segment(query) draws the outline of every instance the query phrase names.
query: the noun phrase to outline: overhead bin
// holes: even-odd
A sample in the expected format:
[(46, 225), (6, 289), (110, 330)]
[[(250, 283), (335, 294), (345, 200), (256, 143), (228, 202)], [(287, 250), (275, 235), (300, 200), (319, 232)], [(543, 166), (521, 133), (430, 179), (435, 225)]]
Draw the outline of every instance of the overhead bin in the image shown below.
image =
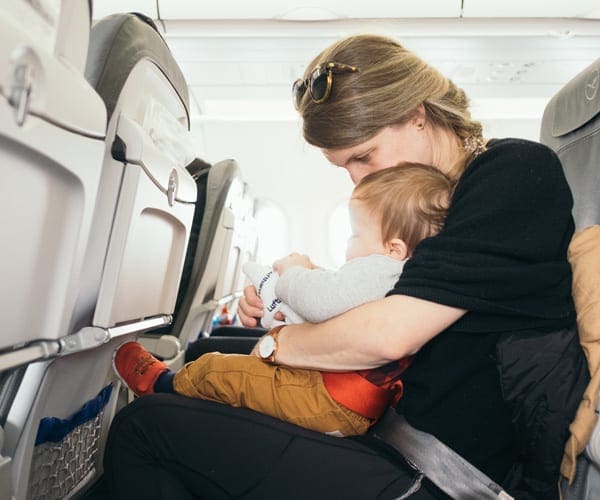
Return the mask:
[(533, 0), (525, 3), (519, 0), (509, 0), (502, 2), (483, 2), (479, 0), (425, 0), (418, 2), (391, 2), (387, 0), (377, 0), (369, 2), (349, 2), (342, 0), (257, 0), (251, 3), (240, 2), (236, 0), (227, 0), (211, 3), (180, 0), (105, 0), (94, 4), (94, 18), (98, 19), (111, 13), (125, 10), (143, 12), (153, 18), (172, 21), (181, 20), (268, 20), (292, 20), (311, 21), (345, 19), (400, 19), (421, 18), (426, 19), (455, 18), (547, 18), (551, 17), (574, 18), (600, 18), (600, 10), (596, 0), (575, 0), (571, 2), (548, 2), (544, 0)]
[(368, 2), (349, 2), (345, 0), (310, 1), (302, 0), (260, 1), (248, 3), (231, 0), (210, 3), (204, 2), (189, 2), (185, 0), (162, 0), (158, 2), (161, 19), (170, 20), (196, 19), (200, 20), (219, 19), (267, 19), (302, 20), (324, 20), (354, 18), (400, 18), (431, 17), (433, 12), (438, 17), (459, 17), (461, 1), (433, 0), (422, 0), (418, 2), (389, 2), (389, 0), (375, 0)]

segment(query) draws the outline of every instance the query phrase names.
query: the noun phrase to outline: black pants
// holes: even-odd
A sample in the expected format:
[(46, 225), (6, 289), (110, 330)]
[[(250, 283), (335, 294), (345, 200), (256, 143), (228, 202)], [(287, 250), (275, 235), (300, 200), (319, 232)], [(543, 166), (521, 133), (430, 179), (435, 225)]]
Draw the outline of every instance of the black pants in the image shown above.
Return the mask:
[[(105, 477), (111, 499), (145, 499), (184, 500), (194, 498), (211, 499), (327, 499), (362, 500), (399, 498), (412, 486), (417, 474), (394, 450), (372, 438), (337, 438), (324, 435), (245, 409), (169, 394), (157, 394), (137, 399), (118, 413), (111, 427), (105, 451)], [(223, 335), (199, 340), (188, 347), (186, 361), (192, 360), (206, 352), (249, 352), (257, 338), (238, 338), (248, 335), (248, 331), (239, 335), (231, 329), (223, 329)], [(420, 489), (409, 498), (417, 499), (449, 498), (425, 479)], [(259, 336), (265, 331), (255, 330), (252, 334)]]
[[(105, 477), (111, 499), (150, 499), (183, 500), (195, 498), (210, 499), (342, 499), (347, 500), (394, 499), (402, 496), (415, 480), (416, 473), (386, 446), (367, 438), (335, 438), (304, 429), (245, 409), (233, 408), (221, 404), (169, 394), (157, 394), (139, 398), (122, 410), (112, 424), (105, 451)], [(424, 481), (420, 490), (409, 498), (414, 499), (445, 498), (433, 485)]]

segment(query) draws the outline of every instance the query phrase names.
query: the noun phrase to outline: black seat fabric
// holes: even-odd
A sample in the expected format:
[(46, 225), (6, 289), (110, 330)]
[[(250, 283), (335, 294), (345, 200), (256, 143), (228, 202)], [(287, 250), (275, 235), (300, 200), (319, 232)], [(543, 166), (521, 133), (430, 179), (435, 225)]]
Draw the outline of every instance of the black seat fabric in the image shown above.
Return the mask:
[[(223, 266), (228, 263), (222, 260), (223, 255), (230, 255), (232, 251), (231, 244), (226, 235), (233, 231), (228, 222), (222, 221), (224, 213), (231, 210), (230, 194), (234, 184), (240, 180), (240, 169), (236, 162), (230, 159), (215, 163), (208, 171), (206, 182), (206, 196), (195, 250), (189, 245), (188, 253), (193, 251), (194, 257), (186, 291), (180, 288), (180, 307), (173, 321), (172, 334), (178, 337), (184, 347), (190, 341), (195, 340), (202, 331), (209, 331), (205, 324), (211, 321), (215, 309), (219, 306), (214, 301), (223, 298), (219, 294), (219, 281), (227, 272)], [(225, 294), (232, 293), (228, 289)]]
[(558, 155), (563, 165), (566, 176), (574, 196), (574, 206), (573, 213), (577, 230), (600, 222), (600, 62), (599, 58), (565, 85), (548, 103), (542, 121), (541, 142), (552, 148)]

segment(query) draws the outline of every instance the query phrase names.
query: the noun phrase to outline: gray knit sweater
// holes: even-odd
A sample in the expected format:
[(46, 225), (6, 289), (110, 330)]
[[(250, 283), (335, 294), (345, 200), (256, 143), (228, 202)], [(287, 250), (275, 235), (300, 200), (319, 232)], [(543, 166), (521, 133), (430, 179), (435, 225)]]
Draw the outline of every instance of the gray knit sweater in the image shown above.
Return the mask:
[(383, 298), (393, 287), (401, 274), (405, 261), (400, 261), (387, 256), (373, 255), (351, 259), (336, 271), (326, 270), (321, 268), (309, 269), (299, 266), (291, 267), (280, 276), (275, 288), (276, 295), (280, 300), (288, 305), (308, 322), (317, 323), (329, 319), (364, 303)]

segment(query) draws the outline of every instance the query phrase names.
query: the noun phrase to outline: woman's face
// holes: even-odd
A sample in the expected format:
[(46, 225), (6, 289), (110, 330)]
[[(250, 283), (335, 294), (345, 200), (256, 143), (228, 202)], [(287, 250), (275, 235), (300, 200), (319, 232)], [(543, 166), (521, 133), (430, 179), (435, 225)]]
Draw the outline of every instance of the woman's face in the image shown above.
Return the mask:
[(331, 164), (347, 169), (354, 184), (358, 183), (361, 179), (370, 173), (396, 165), (401, 162), (415, 162), (429, 165), (433, 165), (433, 154), (428, 127), (418, 127), (418, 118), (404, 124), (386, 127), (373, 137), (363, 143), (346, 148), (336, 149), (322, 149), (323, 153)]

